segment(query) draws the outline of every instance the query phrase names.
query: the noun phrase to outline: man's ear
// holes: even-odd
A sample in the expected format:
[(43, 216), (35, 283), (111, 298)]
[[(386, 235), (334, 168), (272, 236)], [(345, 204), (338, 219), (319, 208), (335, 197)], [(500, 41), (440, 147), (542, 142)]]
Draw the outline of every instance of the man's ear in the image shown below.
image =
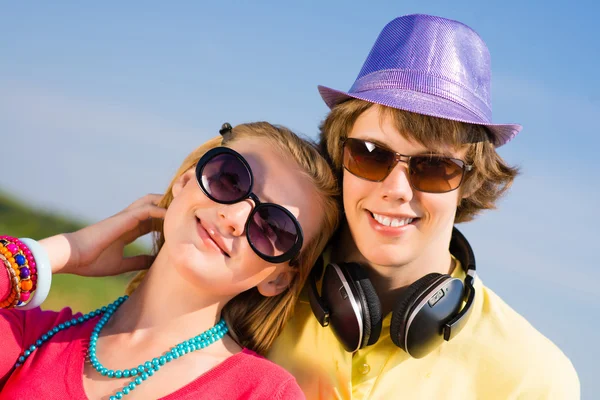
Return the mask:
[(259, 292), (262, 295), (266, 297), (276, 296), (286, 290), (290, 285), (296, 275), (296, 270), (291, 267), (286, 262), (279, 267), (271, 274), (256, 286)]
[(172, 189), (172, 194), (174, 198), (178, 196), (185, 186), (191, 179), (195, 179), (195, 168), (191, 168), (177, 178), (173, 184)]

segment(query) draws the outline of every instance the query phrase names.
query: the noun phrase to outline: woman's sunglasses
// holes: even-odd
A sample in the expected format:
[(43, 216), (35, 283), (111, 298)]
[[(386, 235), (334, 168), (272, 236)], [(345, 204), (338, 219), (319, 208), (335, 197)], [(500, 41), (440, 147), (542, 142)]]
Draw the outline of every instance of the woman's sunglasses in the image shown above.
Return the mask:
[(285, 208), (279, 205), (271, 203), (261, 203), (256, 195), (252, 192), (254, 180), (250, 166), (244, 158), (237, 152), (227, 147), (218, 147), (210, 150), (201, 157), (196, 166), (196, 177), (201, 190), (212, 200), (221, 204), (233, 204), (249, 198), (256, 204), (250, 213), (245, 225), (246, 238), (254, 252), (263, 259), (272, 263), (280, 263), (291, 260), (299, 253), (303, 242), (303, 236), (301, 227), (294, 215)]
[(368, 141), (352, 138), (346, 138), (343, 144), (343, 167), (354, 175), (366, 180), (378, 182), (383, 181), (400, 161), (408, 164), (408, 178), (412, 188), (421, 192), (436, 193), (445, 193), (456, 189), (461, 185), (466, 171), (472, 170), (472, 165), (467, 165), (464, 161), (439, 155), (420, 155), (408, 156), (397, 153), (374, 144)]

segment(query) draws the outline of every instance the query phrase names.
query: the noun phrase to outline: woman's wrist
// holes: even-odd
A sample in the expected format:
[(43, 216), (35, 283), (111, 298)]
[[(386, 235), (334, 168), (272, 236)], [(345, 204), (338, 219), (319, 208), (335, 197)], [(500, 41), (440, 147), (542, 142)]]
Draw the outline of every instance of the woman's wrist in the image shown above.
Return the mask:
[(47, 254), (52, 273), (53, 274), (66, 273), (70, 273), (71, 267), (71, 262), (72, 248), (66, 233), (53, 236), (43, 239), (38, 242), (44, 249)]

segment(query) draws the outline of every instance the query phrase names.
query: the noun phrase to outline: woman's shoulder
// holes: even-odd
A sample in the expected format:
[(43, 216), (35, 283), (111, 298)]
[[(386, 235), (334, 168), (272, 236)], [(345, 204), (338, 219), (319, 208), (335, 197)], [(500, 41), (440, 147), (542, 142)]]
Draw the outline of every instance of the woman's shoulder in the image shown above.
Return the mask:
[(275, 386), (276, 383), (295, 382), (295, 378), (283, 367), (249, 349), (245, 348), (230, 360), (235, 361), (236, 367), (241, 371), (246, 371), (258, 378), (263, 377), (269, 377), (269, 381)]
[(61, 323), (82, 316), (81, 313), (75, 313), (70, 307), (66, 307), (58, 311), (52, 310), (43, 310), (39, 307), (28, 310), (23, 310), (16, 307), (9, 309), (3, 309), (1, 312), (6, 315), (10, 315), (14, 318), (25, 321), (34, 321), (39, 324), (46, 322), (55, 323)]
[(251, 368), (255, 377), (256, 381), (266, 393), (272, 393), (273, 398), (278, 399), (303, 399), (305, 398), (298, 384), (292, 374), (282, 367), (249, 349), (245, 349), (239, 354), (246, 364), (244, 369)]
[(24, 340), (30, 339), (41, 335), (54, 327), (67, 323), (82, 316), (80, 313), (75, 313), (68, 307), (59, 311), (43, 310), (39, 307), (28, 310), (20, 310), (19, 308), (5, 309), (0, 310), (0, 324), (8, 326), (15, 336), (19, 336)]
[(269, 372), (272, 376), (279, 376), (286, 379), (289, 378), (293, 378), (291, 374), (287, 370), (255, 352), (249, 349), (245, 348), (238, 354), (239, 363), (247, 365), (257, 369), (257, 373), (265, 372)]
[(58, 311), (50, 310), (43, 310), (39, 307), (27, 310), (23, 310), (18, 307), (7, 309), (0, 309), (0, 313), (4, 319), (8, 319), (16, 321), (21, 321), (24, 325), (30, 322), (34, 322), (38, 325), (43, 325), (47, 323), (58, 323), (65, 322), (72, 319), (81, 316), (81, 313), (75, 314), (70, 307), (66, 307)]
[(245, 398), (244, 393), (252, 395), (248, 398), (257, 399), (265, 398), (274, 399), (303, 399), (305, 398), (301, 390), (294, 377), (285, 369), (253, 351), (245, 348), (243, 350), (224, 361), (221, 365), (219, 376), (219, 387), (226, 387), (228, 395), (232, 398)]

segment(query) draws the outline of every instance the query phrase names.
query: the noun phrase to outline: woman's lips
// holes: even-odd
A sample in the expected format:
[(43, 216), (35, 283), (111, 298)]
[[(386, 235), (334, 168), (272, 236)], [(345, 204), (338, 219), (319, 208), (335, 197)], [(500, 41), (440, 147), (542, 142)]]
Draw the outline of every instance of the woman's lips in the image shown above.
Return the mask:
[(208, 232), (204, 227), (201, 222), (198, 218), (196, 218), (197, 226), (197, 230), (200, 237), (202, 241), (208, 248), (216, 251), (228, 257), (230, 257), (212, 238)]

